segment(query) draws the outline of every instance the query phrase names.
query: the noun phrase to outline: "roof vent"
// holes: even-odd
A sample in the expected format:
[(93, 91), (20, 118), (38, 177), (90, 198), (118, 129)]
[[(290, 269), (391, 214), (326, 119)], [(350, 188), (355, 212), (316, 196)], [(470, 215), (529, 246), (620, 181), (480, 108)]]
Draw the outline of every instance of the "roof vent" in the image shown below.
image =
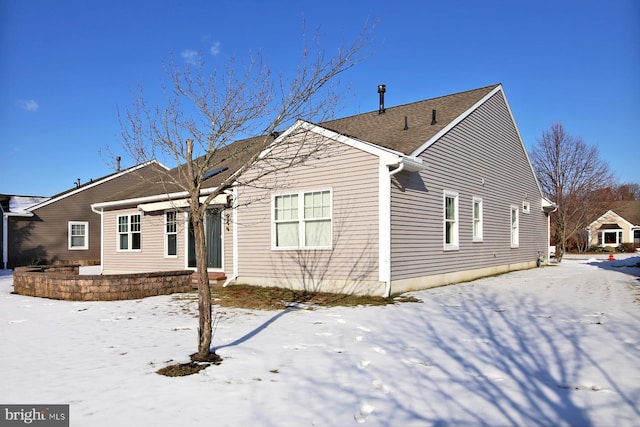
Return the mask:
[(435, 125), (437, 123), (436, 116), (436, 111), (434, 108), (432, 111), (432, 118), (431, 125)]
[(379, 102), (379, 114), (384, 114), (385, 112), (384, 99), (384, 94), (386, 91), (386, 85), (382, 84), (380, 84), (379, 86), (378, 84)]
[(406, 115), (404, 118), (404, 129), (402, 130), (407, 130), (409, 129), (408, 124), (408, 118)]

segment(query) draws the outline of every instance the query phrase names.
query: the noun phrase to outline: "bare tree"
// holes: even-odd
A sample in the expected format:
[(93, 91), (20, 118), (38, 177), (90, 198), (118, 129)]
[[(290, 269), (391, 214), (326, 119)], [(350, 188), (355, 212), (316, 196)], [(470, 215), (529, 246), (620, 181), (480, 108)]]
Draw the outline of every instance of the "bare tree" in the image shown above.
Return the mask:
[[(162, 178), (167, 193), (177, 188), (186, 193), (189, 203), (186, 209), (193, 227), (198, 278), (199, 322), (198, 352), (192, 356), (192, 360), (211, 361), (217, 357), (211, 350), (212, 324), (211, 294), (207, 269), (204, 220), (207, 209), (214, 198), (237, 185), (249, 185), (264, 181), (264, 177), (303, 162), (319, 150), (310, 142), (302, 151), (299, 137), (277, 138), (278, 132), (300, 118), (310, 121), (323, 121), (333, 116), (340, 96), (338, 76), (364, 59), (368, 55), (373, 27), (365, 27), (353, 44), (341, 47), (333, 56), (327, 56), (315, 37), (311, 46), (304, 42), (300, 62), (292, 77), (274, 73), (260, 53), (249, 53), (246, 62), (231, 59), (223, 69), (207, 70), (201, 55), (197, 62), (180, 66), (172, 59), (165, 69), (169, 83), (165, 90), (166, 101), (163, 106), (149, 107), (142, 90), (124, 114), (120, 115), (124, 149), (137, 162), (159, 159), (178, 166)], [(212, 170), (230, 159), (242, 161), (213, 189), (204, 186)]]
[(640, 184), (636, 183), (626, 183), (628, 184), (623, 184), (619, 186), (616, 190), (616, 197), (620, 200), (625, 201), (640, 200)]
[(542, 136), (531, 152), (530, 157), (545, 196), (558, 205), (558, 209), (552, 216), (552, 231), (556, 246), (556, 256), (560, 262), (566, 250), (567, 242), (607, 209), (609, 201), (601, 190), (611, 187), (614, 183), (614, 178), (606, 162), (600, 158), (597, 148), (586, 144), (580, 137), (574, 137), (568, 134), (561, 123), (554, 123), (548, 131), (543, 131)]

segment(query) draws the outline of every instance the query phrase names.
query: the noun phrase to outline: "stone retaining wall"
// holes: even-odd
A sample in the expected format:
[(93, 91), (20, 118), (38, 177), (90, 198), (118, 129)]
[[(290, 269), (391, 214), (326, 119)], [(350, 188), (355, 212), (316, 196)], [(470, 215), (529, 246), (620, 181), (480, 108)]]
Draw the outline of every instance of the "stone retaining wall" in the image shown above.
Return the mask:
[(179, 292), (187, 292), (193, 289), (191, 278), (193, 272), (188, 270), (127, 274), (105, 275), (78, 275), (79, 266), (47, 266), (25, 267), (16, 268), (13, 275), (14, 292), (23, 295), (75, 301), (106, 301), (136, 299), (152, 296), (163, 295)]

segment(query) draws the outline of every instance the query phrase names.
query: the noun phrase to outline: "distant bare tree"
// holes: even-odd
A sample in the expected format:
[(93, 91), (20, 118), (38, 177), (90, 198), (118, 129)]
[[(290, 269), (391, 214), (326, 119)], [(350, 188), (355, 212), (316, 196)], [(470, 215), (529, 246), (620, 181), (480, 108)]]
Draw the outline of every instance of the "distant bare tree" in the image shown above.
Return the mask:
[(543, 131), (542, 136), (530, 153), (530, 157), (545, 196), (558, 205), (558, 210), (552, 214), (552, 231), (556, 246), (556, 256), (560, 262), (566, 250), (567, 242), (607, 209), (611, 200), (607, 200), (602, 190), (613, 186), (615, 181), (607, 163), (600, 158), (597, 148), (586, 144), (580, 137), (574, 137), (568, 134), (561, 123), (554, 123), (548, 131)]
[[(338, 76), (364, 59), (368, 55), (373, 27), (365, 27), (354, 42), (337, 50), (334, 56), (327, 56), (317, 40), (310, 46), (304, 42), (300, 61), (291, 78), (273, 72), (260, 53), (249, 54), (245, 63), (231, 59), (223, 69), (207, 69), (202, 59), (180, 66), (172, 60), (166, 68), (169, 84), (165, 89), (166, 101), (163, 106), (152, 107), (148, 105), (142, 89), (133, 104), (120, 118), (124, 149), (137, 162), (159, 159), (179, 166), (162, 177), (166, 189), (178, 189), (188, 194), (189, 205), (186, 209), (193, 225), (198, 279), (199, 323), (198, 351), (191, 359), (200, 361), (215, 360), (218, 356), (211, 352), (212, 320), (211, 294), (207, 269), (204, 220), (207, 209), (214, 198), (237, 185), (250, 185), (274, 173), (303, 162), (311, 155), (317, 155), (318, 147), (305, 147), (303, 155), (300, 149), (300, 138), (287, 138), (275, 139), (277, 132), (300, 118), (312, 121), (322, 121), (331, 118), (341, 97)], [(203, 193), (203, 183), (214, 168), (219, 168), (230, 159), (245, 159), (212, 191)], [(297, 144), (285, 145), (294, 139)], [(233, 143), (241, 139), (244, 143)]]
[(640, 200), (640, 184), (636, 183), (629, 183), (620, 185), (617, 189), (617, 195), (619, 200), (625, 201)]

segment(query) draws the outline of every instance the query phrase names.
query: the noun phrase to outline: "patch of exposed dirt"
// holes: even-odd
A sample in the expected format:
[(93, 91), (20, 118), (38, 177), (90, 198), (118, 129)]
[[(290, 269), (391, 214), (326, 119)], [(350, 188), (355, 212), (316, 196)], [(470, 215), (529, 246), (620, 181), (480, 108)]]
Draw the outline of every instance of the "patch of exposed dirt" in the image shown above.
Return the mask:
[(275, 287), (263, 287), (244, 285), (239, 284), (226, 287), (212, 287), (212, 304), (220, 306), (250, 309), (271, 310), (279, 310), (294, 304), (300, 308), (306, 307), (311, 309), (315, 306), (329, 307), (334, 306), (375, 306), (409, 302), (423, 302), (411, 295), (396, 295), (389, 298), (374, 296), (365, 296), (295, 290)]
[(195, 374), (203, 370), (212, 365), (220, 365), (223, 359), (215, 353), (209, 353), (207, 356), (201, 357), (196, 353), (191, 355), (191, 362), (186, 363), (169, 365), (155, 372), (158, 374), (171, 377), (185, 376)]

